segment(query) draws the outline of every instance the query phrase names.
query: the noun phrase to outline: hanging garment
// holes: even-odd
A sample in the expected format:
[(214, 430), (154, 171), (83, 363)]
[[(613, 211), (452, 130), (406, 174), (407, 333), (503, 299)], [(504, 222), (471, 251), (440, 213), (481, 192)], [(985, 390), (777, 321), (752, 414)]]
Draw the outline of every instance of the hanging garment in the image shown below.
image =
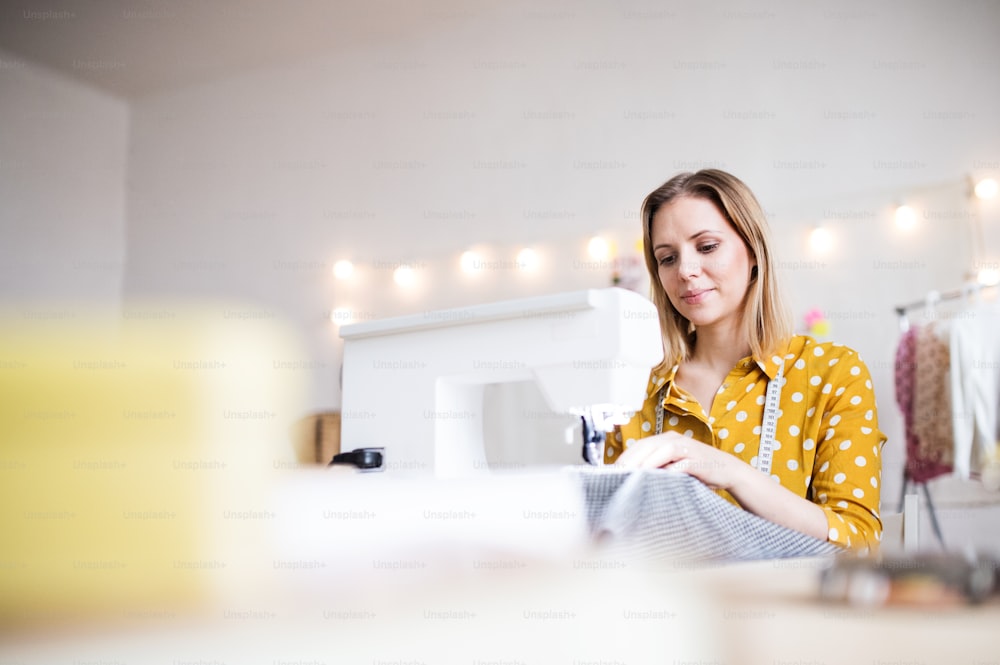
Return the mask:
[(896, 400), (903, 416), (906, 458), (905, 462), (906, 476), (917, 482), (925, 482), (933, 478), (949, 473), (950, 468), (945, 465), (930, 463), (920, 458), (920, 447), (919, 440), (913, 430), (913, 410), (916, 367), (916, 350), (917, 328), (909, 328), (901, 337), (897, 347), (894, 372)]
[(938, 471), (943, 467), (946, 473), (952, 471), (954, 456), (954, 438), (951, 400), (949, 327), (947, 322), (936, 321), (917, 328), (915, 348), (915, 367), (912, 412), (912, 431), (917, 440), (914, 455), (908, 461), (908, 468), (914, 472), (913, 478), (941, 475)]
[(997, 332), (1000, 321), (1000, 311), (995, 307), (980, 306), (962, 312), (951, 321), (949, 346), (951, 359), (950, 394), (951, 392), (954, 450), (954, 475), (967, 480), (973, 473), (979, 473), (992, 458), (996, 447), (998, 427), (997, 411), (1000, 406), (1000, 337)]

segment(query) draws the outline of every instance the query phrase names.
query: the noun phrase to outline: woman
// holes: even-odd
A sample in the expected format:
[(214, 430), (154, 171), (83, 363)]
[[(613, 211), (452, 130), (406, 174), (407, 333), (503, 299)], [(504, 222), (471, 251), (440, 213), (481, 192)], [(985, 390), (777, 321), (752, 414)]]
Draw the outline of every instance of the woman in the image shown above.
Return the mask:
[(605, 461), (632, 468), (670, 467), (690, 473), (748, 511), (785, 526), (857, 551), (876, 548), (882, 532), (879, 518), (881, 449), (885, 439), (878, 426), (875, 399), (868, 369), (853, 349), (792, 334), (791, 323), (779, 297), (764, 213), (744, 182), (723, 171), (710, 169), (676, 176), (648, 195), (642, 206), (645, 257), (652, 284), (652, 298), (658, 309), (665, 353), (663, 362), (652, 370), (644, 407), (607, 439)]

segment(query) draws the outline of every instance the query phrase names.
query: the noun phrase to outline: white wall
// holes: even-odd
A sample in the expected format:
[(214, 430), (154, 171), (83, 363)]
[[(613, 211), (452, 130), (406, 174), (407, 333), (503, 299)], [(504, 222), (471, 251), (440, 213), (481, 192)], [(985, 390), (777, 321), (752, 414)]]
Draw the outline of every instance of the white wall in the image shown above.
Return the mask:
[(25, 319), (74, 319), (95, 306), (116, 309), (120, 302), (125, 249), (125, 182), (129, 111), (127, 103), (0, 51), (0, 283), (0, 306), (7, 314)]
[[(522, 5), (428, 13), (405, 39), (143, 100), (134, 105), (130, 150), (127, 296), (225, 296), (243, 301), (235, 315), (256, 318), (289, 317), (308, 343), (299, 371), (309, 372), (313, 408), (338, 405), (339, 340), (326, 315), (335, 306), (351, 305), (363, 319), (532, 293), (608, 284), (606, 266), (589, 264), (583, 248), (590, 234), (604, 232), (626, 252), (638, 236), (637, 208), (644, 194), (678, 171), (712, 164), (735, 172), (752, 186), (771, 215), (786, 286), (798, 316), (813, 306), (828, 311), (834, 338), (859, 348), (872, 366), (890, 442), (889, 466), (898, 465), (901, 429), (892, 403), (891, 362), (897, 331), (892, 305), (959, 284), (973, 262), (1000, 258), (997, 208), (973, 211), (963, 185), (967, 175), (1000, 174), (1000, 91), (993, 83), (999, 58), (1000, 5), (970, 1), (838, 5), (786, 2), (764, 8), (631, 4), (543, 9)], [(474, 244), (503, 261), (526, 242), (538, 246), (547, 262), (542, 276), (531, 280), (502, 264), (471, 281), (456, 271), (458, 254)], [(907, 237), (892, 226), (891, 206), (901, 199), (915, 200), (921, 224)], [(810, 226), (827, 220), (839, 244), (828, 255), (810, 255), (806, 240)], [(422, 267), (422, 286), (407, 296), (393, 285), (390, 270), (403, 261)], [(352, 285), (335, 282), (329, 268), (342, 256), (356, 261), (360, 274)], [(983, 255), (973, 255), (967, 221), (975, 211), (988, 227)]]

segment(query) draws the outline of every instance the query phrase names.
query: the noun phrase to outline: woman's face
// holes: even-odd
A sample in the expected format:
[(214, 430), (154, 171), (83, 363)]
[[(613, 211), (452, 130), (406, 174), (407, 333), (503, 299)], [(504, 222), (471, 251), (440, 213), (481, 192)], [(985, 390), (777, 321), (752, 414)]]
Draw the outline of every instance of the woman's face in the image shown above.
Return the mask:
[(756, 264), (742, 238), (711, 201), (701, 198), (684, 196), (662, 206), (652, 218), (651, 238), (658, 269), (658, 277), (661, 285), (676, 310), (700, 329), (716, 326), (731, 327), (735, 334), (742, 319), (743, 303), (750, 281), (751, 268)]

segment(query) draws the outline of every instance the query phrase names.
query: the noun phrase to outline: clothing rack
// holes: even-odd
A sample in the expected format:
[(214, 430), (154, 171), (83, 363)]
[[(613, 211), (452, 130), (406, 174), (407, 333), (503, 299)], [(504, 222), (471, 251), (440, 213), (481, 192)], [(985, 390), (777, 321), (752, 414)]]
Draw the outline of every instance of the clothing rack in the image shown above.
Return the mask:
[[(963, 299), (979, 293), (984, 286), (978, 283), (969, 283), (960, 288), (944, 292), (934, 291), (929, 291), (923, 300), (915, 301), (895, 306), (895, 312), (899, 318), (901, 330), (905, 332), (909, 328), (908, 311), (920, 308), (931, 309), (939, 302)], [(918, 482), (910, 477), (904, 463), (902, 478), (902, 485), (898, 510), (902, 510), (908, 490), (913, 485), (922, 488), (928, 507), (928, 512), (934, 534), (939, 544), (944, 548), (945, 544), (930, 491), (926, 482)]]

